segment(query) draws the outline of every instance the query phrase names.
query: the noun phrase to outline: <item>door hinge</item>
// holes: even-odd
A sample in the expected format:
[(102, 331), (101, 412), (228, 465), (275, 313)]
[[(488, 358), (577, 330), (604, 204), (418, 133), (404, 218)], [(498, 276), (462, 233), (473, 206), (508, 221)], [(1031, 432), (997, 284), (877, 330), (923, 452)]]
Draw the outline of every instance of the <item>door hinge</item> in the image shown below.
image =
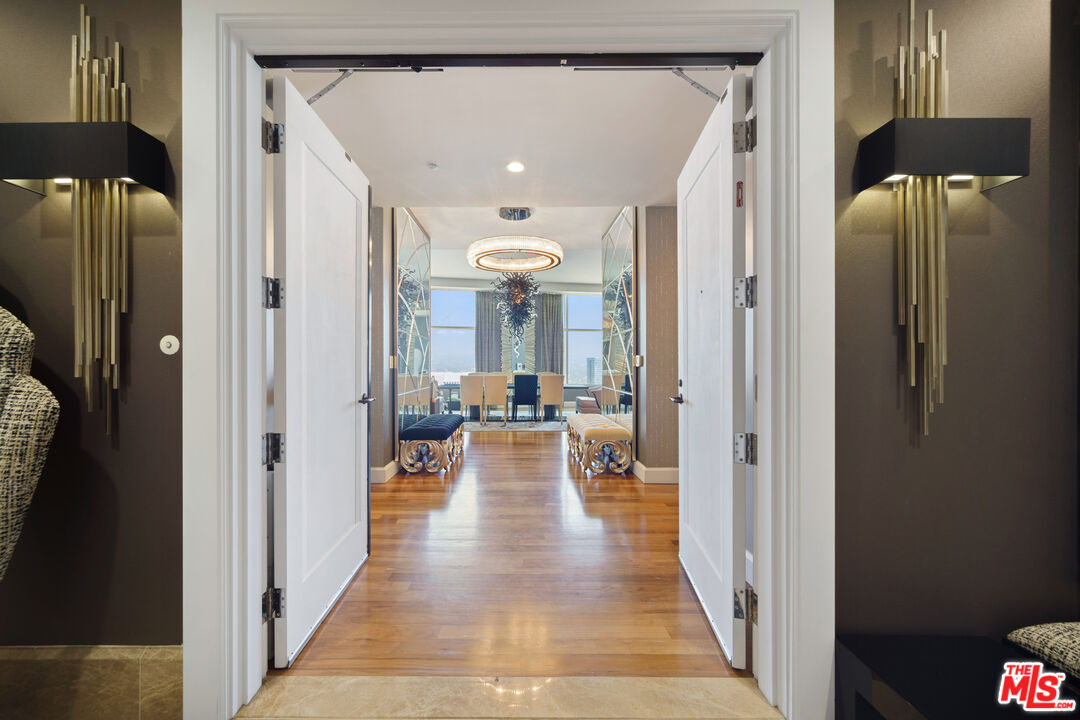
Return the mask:
[(749, 617), (750, 622), (755, 625), (758, 623), (758, 597), (756, 591), (750, 586), (748, 586), (747, 591), (749, 597), (748, 601)]
[(754, 150), (756, 143), (756, 117), (746, 121), (738, 121), (733, 123), (733, 151), (736, 153), (743, 153)]
[(285, 606), (285, 597), (284, 590), (280, 588), (269, 588), (262, 594), (262, 616), (264, 622), (272, 618), (279, 619), (284, 616)]
[(756, 304), (756, 276), (749, 276), (734, 279), (734, 306), (737, 308), (753, 309)]
[(264, 277), (262, 279), (263, 298), (262, 303), (264, 308), (269, 309), (281, 309), (283, 298), (283, 288), (280, 278)]
[(262, 121), (262, 147), (267, 154), (278, 154), (284, 141), (285, 131), (285, 127), (283, 123), (273, 123), (264, 119)]
[(283, 433), (267, 433), (262, 436), (262, 464), (271, 469), (275, 463), (284, 462), (285, 450), (285, 443)]
[(745, 614), (741, 602), (738, 590), (734, 590), (734, 619), (745, 619)]
[(757, 455), (757, 441), (756, 434), (752, 433), (735, 433), (734, 438), (734, 462), (739, 464), (756, 465)]

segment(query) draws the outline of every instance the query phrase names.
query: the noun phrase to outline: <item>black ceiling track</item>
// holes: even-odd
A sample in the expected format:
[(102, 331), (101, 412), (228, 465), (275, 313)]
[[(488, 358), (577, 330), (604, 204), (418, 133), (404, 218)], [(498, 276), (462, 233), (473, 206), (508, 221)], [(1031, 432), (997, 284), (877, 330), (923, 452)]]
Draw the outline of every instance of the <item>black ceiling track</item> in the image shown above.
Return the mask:
[(563, 67), (589, 69), (648, 68), (660, 69), (723, 66), (732, 67), (757, 65), (764, 55), (758, 52), (737, 53), (590, 53), (568, 54), (496, 54), (338, 55), (255, 55), (255, 62), (263, 68), (346, 70), (351, 69), (410, 69), (418, 71), (432, 68), (493, 67)]

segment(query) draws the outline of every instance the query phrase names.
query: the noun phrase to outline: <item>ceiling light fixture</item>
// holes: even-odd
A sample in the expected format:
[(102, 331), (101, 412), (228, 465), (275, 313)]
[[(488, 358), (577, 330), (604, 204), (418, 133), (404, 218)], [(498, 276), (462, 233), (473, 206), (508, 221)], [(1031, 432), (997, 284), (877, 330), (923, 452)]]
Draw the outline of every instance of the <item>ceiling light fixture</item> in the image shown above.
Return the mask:
[(563, 248), (558, 242), (545, 238), (533, 236), (495, 236), (474, 241), (467, 249), (467, 259), (470, 265), (476, 268), (496, 272), (535, 272), (550, 269), (559, 265), (563, 259)]
[(501, 207), (498, 211), (499, 217), (508, 221), (521, 221), (529, 219), (532, 214), (532, 210), (527, 207)]
[(508, 163), (506, 167), (507, 170), (512, 173), (520, 173), (524, 171), (525, 167), (523, 163), (515, 160)]

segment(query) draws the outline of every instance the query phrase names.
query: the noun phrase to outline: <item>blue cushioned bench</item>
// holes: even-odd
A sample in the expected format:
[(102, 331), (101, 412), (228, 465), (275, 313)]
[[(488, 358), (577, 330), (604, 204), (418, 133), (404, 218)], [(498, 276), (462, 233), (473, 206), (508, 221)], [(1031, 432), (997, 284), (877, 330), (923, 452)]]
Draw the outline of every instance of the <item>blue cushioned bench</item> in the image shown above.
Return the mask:
[(464, 428), (464, 419), (458, 414), (439, 414), (425, 416), (399, 434), (399, 462), (403, 470), (413, 474), (425, 468), (429, 472), (436, 472), (447, 469), (463, 448)]

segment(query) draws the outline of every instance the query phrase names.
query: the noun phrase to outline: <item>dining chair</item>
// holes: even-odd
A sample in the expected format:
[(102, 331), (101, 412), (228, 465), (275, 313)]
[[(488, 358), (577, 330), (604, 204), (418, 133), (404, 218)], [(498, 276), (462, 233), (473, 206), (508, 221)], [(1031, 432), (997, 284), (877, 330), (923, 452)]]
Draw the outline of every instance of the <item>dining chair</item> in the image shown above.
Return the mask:
[(486, 423), (491, 407), (499, 407), (503, 408), (504, 426), (507, 420), (507, 412), (508, 376), (503, 373), (490, 373), (484, 375), (484, 406), (481, 412)]
[[(484, 390), (484, 376), (477, 374), (463, 375), (460, 379), (460, 403), (462, 416), (466, 417), (466, 408), (477, 407), (478, 411), (482, 411)], [(481, 413), (480, 418), (483, 423), (485, 419)]]
[(513, 412), (513, 420), (517, 421), (517, 412), (519, 405), (528, 406), (532, 406), (534, 422), (537, 418), (538, 390), (538, 376), (534, 374), (515, 374), (514, 379)]
[(540, 391), (540, 398), (539, 402), (542, 409), (546, 409), (547, 406), (554, 405), (557, 410), (559, 421), (562, 422), (563, 418), (563, 399), (565, 376), (560, 374), (549, 373), (540, 375), (539, 379)]

